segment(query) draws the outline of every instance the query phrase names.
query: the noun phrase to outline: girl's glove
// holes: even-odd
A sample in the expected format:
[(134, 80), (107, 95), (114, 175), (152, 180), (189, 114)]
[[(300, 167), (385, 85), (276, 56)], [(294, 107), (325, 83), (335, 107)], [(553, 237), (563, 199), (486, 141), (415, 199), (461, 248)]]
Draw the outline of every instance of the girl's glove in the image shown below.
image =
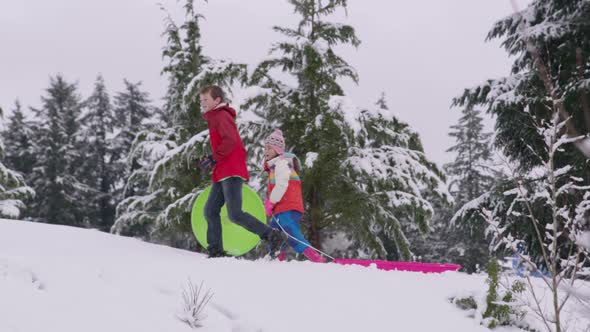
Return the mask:
[(275, 203), (271, 203), (269, 198), (266, 198), (264, 205), (266, 213), (266, 215), (270, 217), (273, 213), (273, 208), (274, 210)]

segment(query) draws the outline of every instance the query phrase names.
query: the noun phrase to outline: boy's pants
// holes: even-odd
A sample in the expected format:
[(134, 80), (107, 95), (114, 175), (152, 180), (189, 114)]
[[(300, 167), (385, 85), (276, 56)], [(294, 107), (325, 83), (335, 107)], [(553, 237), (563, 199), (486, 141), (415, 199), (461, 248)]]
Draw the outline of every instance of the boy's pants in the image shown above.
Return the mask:
[(244, 179), (237, 177), (231, 177), (219, 182), (213, 183), (212, 188), (205, 206), (204, 212), (208, 225), (207, 235), (208, 251), (215, 250), (219, 251), (223, 250), (220, 211), (224, 204), (226, 204), (229, 219), (233, 222), (258, 235), (262, 238), (266, 238), (270, 234), (271, 228), (254, 217), (242, 210), (242, 186)]

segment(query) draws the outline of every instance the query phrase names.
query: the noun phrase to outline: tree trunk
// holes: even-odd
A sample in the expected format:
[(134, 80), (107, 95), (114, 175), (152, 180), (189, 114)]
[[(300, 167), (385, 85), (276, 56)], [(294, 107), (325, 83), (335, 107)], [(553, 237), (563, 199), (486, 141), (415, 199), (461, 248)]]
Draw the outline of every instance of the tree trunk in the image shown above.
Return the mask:
[(320, 234), (321, 214), (321, 208), (319, 203), (317, 199), (317, 194), (315, 191), (311, 193), (310, 216), (309, 240), (312, 246), (316, 248), (321, 250), (321, 238)]

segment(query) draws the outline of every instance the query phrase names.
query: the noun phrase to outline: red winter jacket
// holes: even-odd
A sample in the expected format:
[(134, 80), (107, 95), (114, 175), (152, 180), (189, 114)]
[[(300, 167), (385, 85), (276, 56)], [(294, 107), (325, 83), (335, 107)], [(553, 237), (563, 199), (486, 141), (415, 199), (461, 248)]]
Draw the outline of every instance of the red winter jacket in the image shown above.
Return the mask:
[(227, 104), (222, 104), (214, 109), (207, 112), (203, 115), (207, 122), (209, 130), (211, 147), (213, 152), (212, 156), (216, 163), (213, 170), (212, 179), (214, 183), (229, 177), (236, 176), (242, 177), (245, 181), (249, 181), (249, 176), (246, 164), (246, 152), (238, 132), (235, 120), (236, 116), (236, 111)]

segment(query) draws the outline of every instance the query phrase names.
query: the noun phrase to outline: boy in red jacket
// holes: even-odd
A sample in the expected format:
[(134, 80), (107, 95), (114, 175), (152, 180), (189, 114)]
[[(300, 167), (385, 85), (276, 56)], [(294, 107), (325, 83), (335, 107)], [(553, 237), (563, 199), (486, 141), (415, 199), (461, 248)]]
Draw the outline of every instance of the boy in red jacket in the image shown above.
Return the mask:
[(250, 179), (246, 164), (246, 152), (238, 132), (235, 120), (237, 112), (227, 104), (223, 102), (224, 96), (222, 89), (217, 86), (207, 86), (200, 91), (200, 100), (203, 116), (206, 120), (209, 130), (212, 154), (201, 159), (199, 165), (203, 171), (207, 171), (213, 166), (212, 179), (213, 185), (206, 204), (204, 213), (208, 224), (207, 239), (209, 257), (222, 257), (227, 255), (223, 250), (220, 214), (222, 206), (226, 204), (228, 215), (231, 221), (260, 236), (260, 238), (267, 242), (271, 250), (271, 255), (275, 255), (286, 241), (287, 237), (280, 231), (273, 229), (242, 210), (242, 184)]

